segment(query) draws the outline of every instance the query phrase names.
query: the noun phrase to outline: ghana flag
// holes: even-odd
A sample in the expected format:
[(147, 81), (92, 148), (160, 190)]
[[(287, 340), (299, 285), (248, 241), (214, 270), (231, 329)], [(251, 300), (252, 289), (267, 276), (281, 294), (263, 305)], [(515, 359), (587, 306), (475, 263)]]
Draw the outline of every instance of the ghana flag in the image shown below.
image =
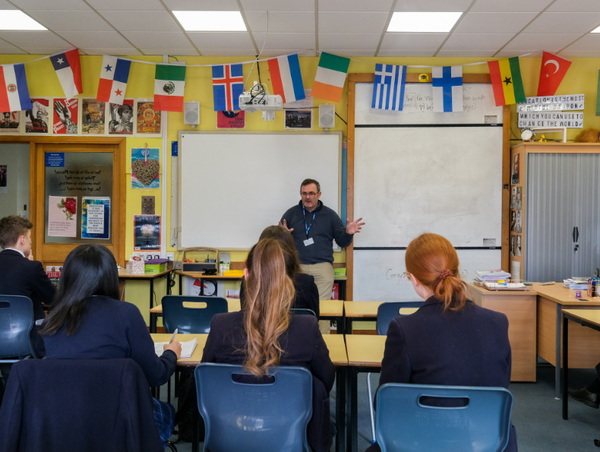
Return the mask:
[(526, 102), (520, 70), (519, 57), (512, 58), (488, 62), (491, 79), (495, 100), (496, 106), (499, 106)]

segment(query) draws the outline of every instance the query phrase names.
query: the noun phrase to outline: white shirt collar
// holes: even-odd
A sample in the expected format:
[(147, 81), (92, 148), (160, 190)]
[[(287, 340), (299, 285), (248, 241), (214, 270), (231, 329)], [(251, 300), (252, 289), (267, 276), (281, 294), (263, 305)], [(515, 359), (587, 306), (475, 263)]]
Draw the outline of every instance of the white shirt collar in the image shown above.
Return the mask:
[(11, 250), (15, 251), (19, 253), (24, 257), (26, 257), (23, 252), (17, 249), (8, 247), (3, 249), (7, 250)]

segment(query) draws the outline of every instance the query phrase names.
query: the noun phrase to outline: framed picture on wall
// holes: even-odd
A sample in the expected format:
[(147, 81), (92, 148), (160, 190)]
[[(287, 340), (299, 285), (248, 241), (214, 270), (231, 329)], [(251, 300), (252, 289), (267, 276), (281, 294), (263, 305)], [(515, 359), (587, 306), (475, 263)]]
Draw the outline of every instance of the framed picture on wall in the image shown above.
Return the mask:
[(75, 98), (70, 99), (64, 98), (53, 98), (53, 124), (52, 129), (54, 135), (77, 135), (79, 131), (79, 99)]
[(162, 128), (161, 119), (161, 112), (154, 109), (154, 101), (151, 99), (138, 99), (136, 103), (136, 135), (141, 136), (160, 136)]
[(49, 125), (51, 122), (51, 99), (49, 98), (31, 98), (32, 109), (24, 111), (25, 134), (49, 135)]
[(81, 116), (80, 114), (81, 131), (82, 135), (101, 135), (105, 134), (106, 124), (106, 103), (98, 101), (94, 98), (83, 98), (81, 101)]
[(109, 135), (133, 135), (134, 129), (134, 99), (124, 99), (123, 105), (109, 103), (108, 116), (108, 131)]
[(0, 134), (8, 134), (17, 135), (22, 133), (21, 111), (14, 111), (12, 112), (5, 112), (0, 114)]

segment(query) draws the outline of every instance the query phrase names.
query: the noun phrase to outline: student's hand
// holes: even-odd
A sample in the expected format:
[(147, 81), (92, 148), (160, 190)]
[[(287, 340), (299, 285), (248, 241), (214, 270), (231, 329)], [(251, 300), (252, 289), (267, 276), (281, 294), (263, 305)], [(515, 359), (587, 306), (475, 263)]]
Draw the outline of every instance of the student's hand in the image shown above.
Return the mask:
[(345, 220), (347, 221), (346, 232), (351, 235), (360, 232), (362, 226), (366, 223), (362, 222), (361, 224), (361, 222), (363, 218), (362, 217), (356, 220), (357, 221), (352, 222), (351, 223), (349, 219)]
[(164, 347), (163, 351), (169, 350), (173, 351), (176, 355), (178, 359), (180, 358), (182, 350), (182, 348), (181, 344), (177, 339), (173, 339), (172, 343), (166, 344), (165, 343)]
[(291, 232), (295, 229), (293, 228), (288, 228), (287, 225), (287, 221), (284, 219), (282, 223), (281, 221), (277, 224), (282, 227), (283, 227), (289, 231), (290, 232)]
[(33, 255), (31, 250), (30, 249), (29, 255), (26, 257), (31, 261), (33, 261), (34, 260)]

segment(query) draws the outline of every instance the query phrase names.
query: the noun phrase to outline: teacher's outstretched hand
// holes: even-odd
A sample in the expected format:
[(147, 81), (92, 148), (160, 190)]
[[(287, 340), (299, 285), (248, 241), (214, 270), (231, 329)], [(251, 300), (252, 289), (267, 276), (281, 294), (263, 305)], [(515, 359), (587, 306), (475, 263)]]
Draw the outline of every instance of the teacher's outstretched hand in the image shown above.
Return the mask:
[(277, 224), (280, 224), (278, 225), (286, 229), (290, 232), (291, 232), (295, 229), (293, 228), (288, 228), (287, 225), (287, 221), (284, 219), (285, 220), (281, 221)]
[(352, 222), (348, 219), (347, 220), (346, 233), (350, 234), (354, 234), (360, 232), (363, 225), (365, 225), (365, 222), (361, 222), (363, 218), (362, 217)]

